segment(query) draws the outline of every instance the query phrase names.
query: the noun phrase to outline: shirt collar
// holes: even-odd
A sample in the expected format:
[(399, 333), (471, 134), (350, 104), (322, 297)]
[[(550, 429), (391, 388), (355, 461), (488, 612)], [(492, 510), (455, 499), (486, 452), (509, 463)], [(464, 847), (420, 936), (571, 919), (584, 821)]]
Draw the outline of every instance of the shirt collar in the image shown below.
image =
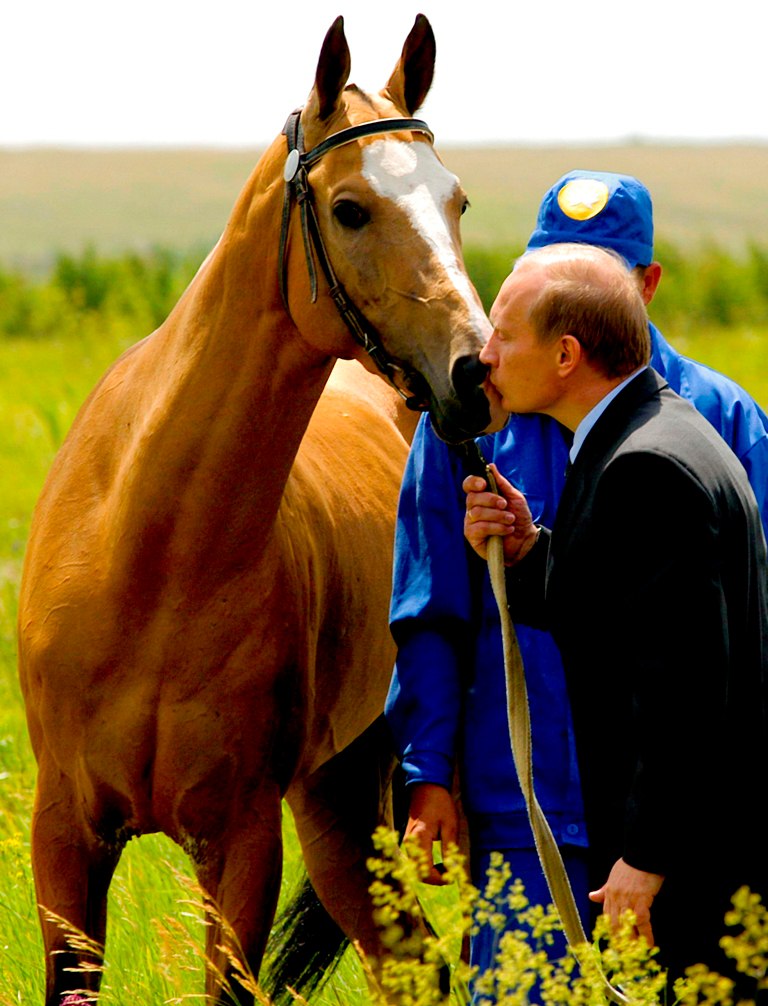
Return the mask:
[(622, 390), (628, 384), (637, 376), (645, 370), (648, 366), (643, 366), (631, 374), (602, 398), (581, 421), (575, 431), (572, 445), (569, 452), (569, 456), (571, 463), (575, 462), (577, 455), (587, 436), (607, 407)]

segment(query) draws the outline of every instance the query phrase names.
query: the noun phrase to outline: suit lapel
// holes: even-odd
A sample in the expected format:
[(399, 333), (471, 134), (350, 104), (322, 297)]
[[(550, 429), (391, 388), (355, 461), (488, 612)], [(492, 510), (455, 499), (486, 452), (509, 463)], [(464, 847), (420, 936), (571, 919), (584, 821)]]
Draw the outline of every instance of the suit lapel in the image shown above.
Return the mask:
[(599, 475), (616, 448), (643, 419), (639, 410), (641, 405), (660, 393), (668, 384), (656, 371), (649, 367), (623, 388), (598, 419), (583, 443), (567, 477), (558, 507), (553, 529), (553, 544), (555, 553), (568, 547), (576, 532), (579, 524), (591, 510), (591, 502)]

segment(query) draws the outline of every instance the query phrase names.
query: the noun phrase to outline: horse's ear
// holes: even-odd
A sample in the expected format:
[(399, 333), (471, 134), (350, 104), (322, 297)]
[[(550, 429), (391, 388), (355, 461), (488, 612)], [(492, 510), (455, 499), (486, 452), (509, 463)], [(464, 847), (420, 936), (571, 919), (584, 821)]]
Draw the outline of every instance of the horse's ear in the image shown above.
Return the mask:
[(387, 84), (386, 90), (395, 104), (406, 109), (409, 114), (413, 115), (423, 102), (429, 90), (433, 79), (436, 48), (435, 38), (429, 20), (422, 14), (418, 14), (404, 45), (401, 56)]
[(317, 114), (320, 120), (326, 120), (335, 110), (344, 87), (349, 76), (351, 66), (350, 53), (343, 26), (343, 16), (338, 16), (327, 32), (321, 50), (317, 67), (314, 87), (308, 103), (316, 103)]

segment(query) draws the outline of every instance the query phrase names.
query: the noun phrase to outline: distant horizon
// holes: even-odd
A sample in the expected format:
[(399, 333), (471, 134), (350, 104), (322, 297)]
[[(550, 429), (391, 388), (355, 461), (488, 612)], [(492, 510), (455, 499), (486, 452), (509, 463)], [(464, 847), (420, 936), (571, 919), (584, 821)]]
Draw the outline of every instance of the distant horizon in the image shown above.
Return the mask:
[[(453, 140), (441, 141), (436, 135), (436, 144), (439, 149), (565, 149), (621, 147), (768, 147), (768, 137), (674, 137), (629, 136), (610, 138), (496, 140), (475, 140), (469, 141)], [(5, 152), (24, 151), (46, 151), (63, 150), (75, 152), (121, 152), (208, 151), (234, 152), (265, 149), (274, 141), (274, 136), (268, 140), (248, 142), (190, 141), (170, 142), (118, 141), (110, 142), (88, 141), (68, 141), (0, 142), (0, 150)]]
[[(0, 149), (0, 262), (40, 271), (50, 262), (52, 251), (78, 253), (91, 245), (101, 253), (150, 248), (202, 249), (214, 246), (264, 147), (165, 146), (96, 147), (52, 146)], [(464, 246), (523, 246), (533, 227), (541, 196), (560, 176), (575, 168), (620, 172), (641, 178), (652, 194), (658, 236), (681, 249), (712, 243), (740, 254), (753, 243), (768, 247), (768, 142), (737, 144), (730, 140), (718, 143), (647, 142), (567, 145), (521, 144), (437, 144), (444, 163), (459, 176), (472, 204), (461, 221)]]

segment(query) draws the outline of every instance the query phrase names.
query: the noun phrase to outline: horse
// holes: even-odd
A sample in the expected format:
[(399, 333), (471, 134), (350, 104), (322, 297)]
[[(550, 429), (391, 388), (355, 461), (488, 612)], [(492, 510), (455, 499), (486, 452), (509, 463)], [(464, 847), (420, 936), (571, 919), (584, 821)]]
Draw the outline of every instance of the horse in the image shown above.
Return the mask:
[[(490, 414), (477, 355), (491, 328), (461, 259), (459, 221), (467, 196), (437, 156), (427, 124), (413, 117), (432, 83), (436, 42), (427, 18), (418, 15), (386, 87), (374, 96), (349, 83), (350, 54), (340, 17), (326, 33), (309, 98), (255, 165), (219, 241), (163, 324), (117, 359), (87, 398), (53, 464), (36, 508), (25, 559), (19, 602), (19, 671), (38, 772), (32, 824), (32, 861), (46, 957), (46, 1006), (79, 1002), (77, 990), (98, 993), (109, 883), (128, 839), (161, 831), (186, 850), (212, 909), (206, 940), (208, 996), (217, 1001), (253, 1002), (246, 992), (226, 990), (235, 953), (258, 975), (276, 906), (282, 874), (281, 809), (284, 797), (293, 813), (309, 881), (331, 919), (375, 961), (383, 950), (371, 913), (365, 862), (374, 826), (388, 813), (386, 790), (393, 759), (378, 727), (394, 658), (387, 622), (393, 525), (410, 424), (386, 391), (395, 386), (408, 409), (429, 409), (436, 429), (449, 443), (465, 440), (488, 426)], [(88, 937), (89, 951), (67, 939), (60, 920)]]

